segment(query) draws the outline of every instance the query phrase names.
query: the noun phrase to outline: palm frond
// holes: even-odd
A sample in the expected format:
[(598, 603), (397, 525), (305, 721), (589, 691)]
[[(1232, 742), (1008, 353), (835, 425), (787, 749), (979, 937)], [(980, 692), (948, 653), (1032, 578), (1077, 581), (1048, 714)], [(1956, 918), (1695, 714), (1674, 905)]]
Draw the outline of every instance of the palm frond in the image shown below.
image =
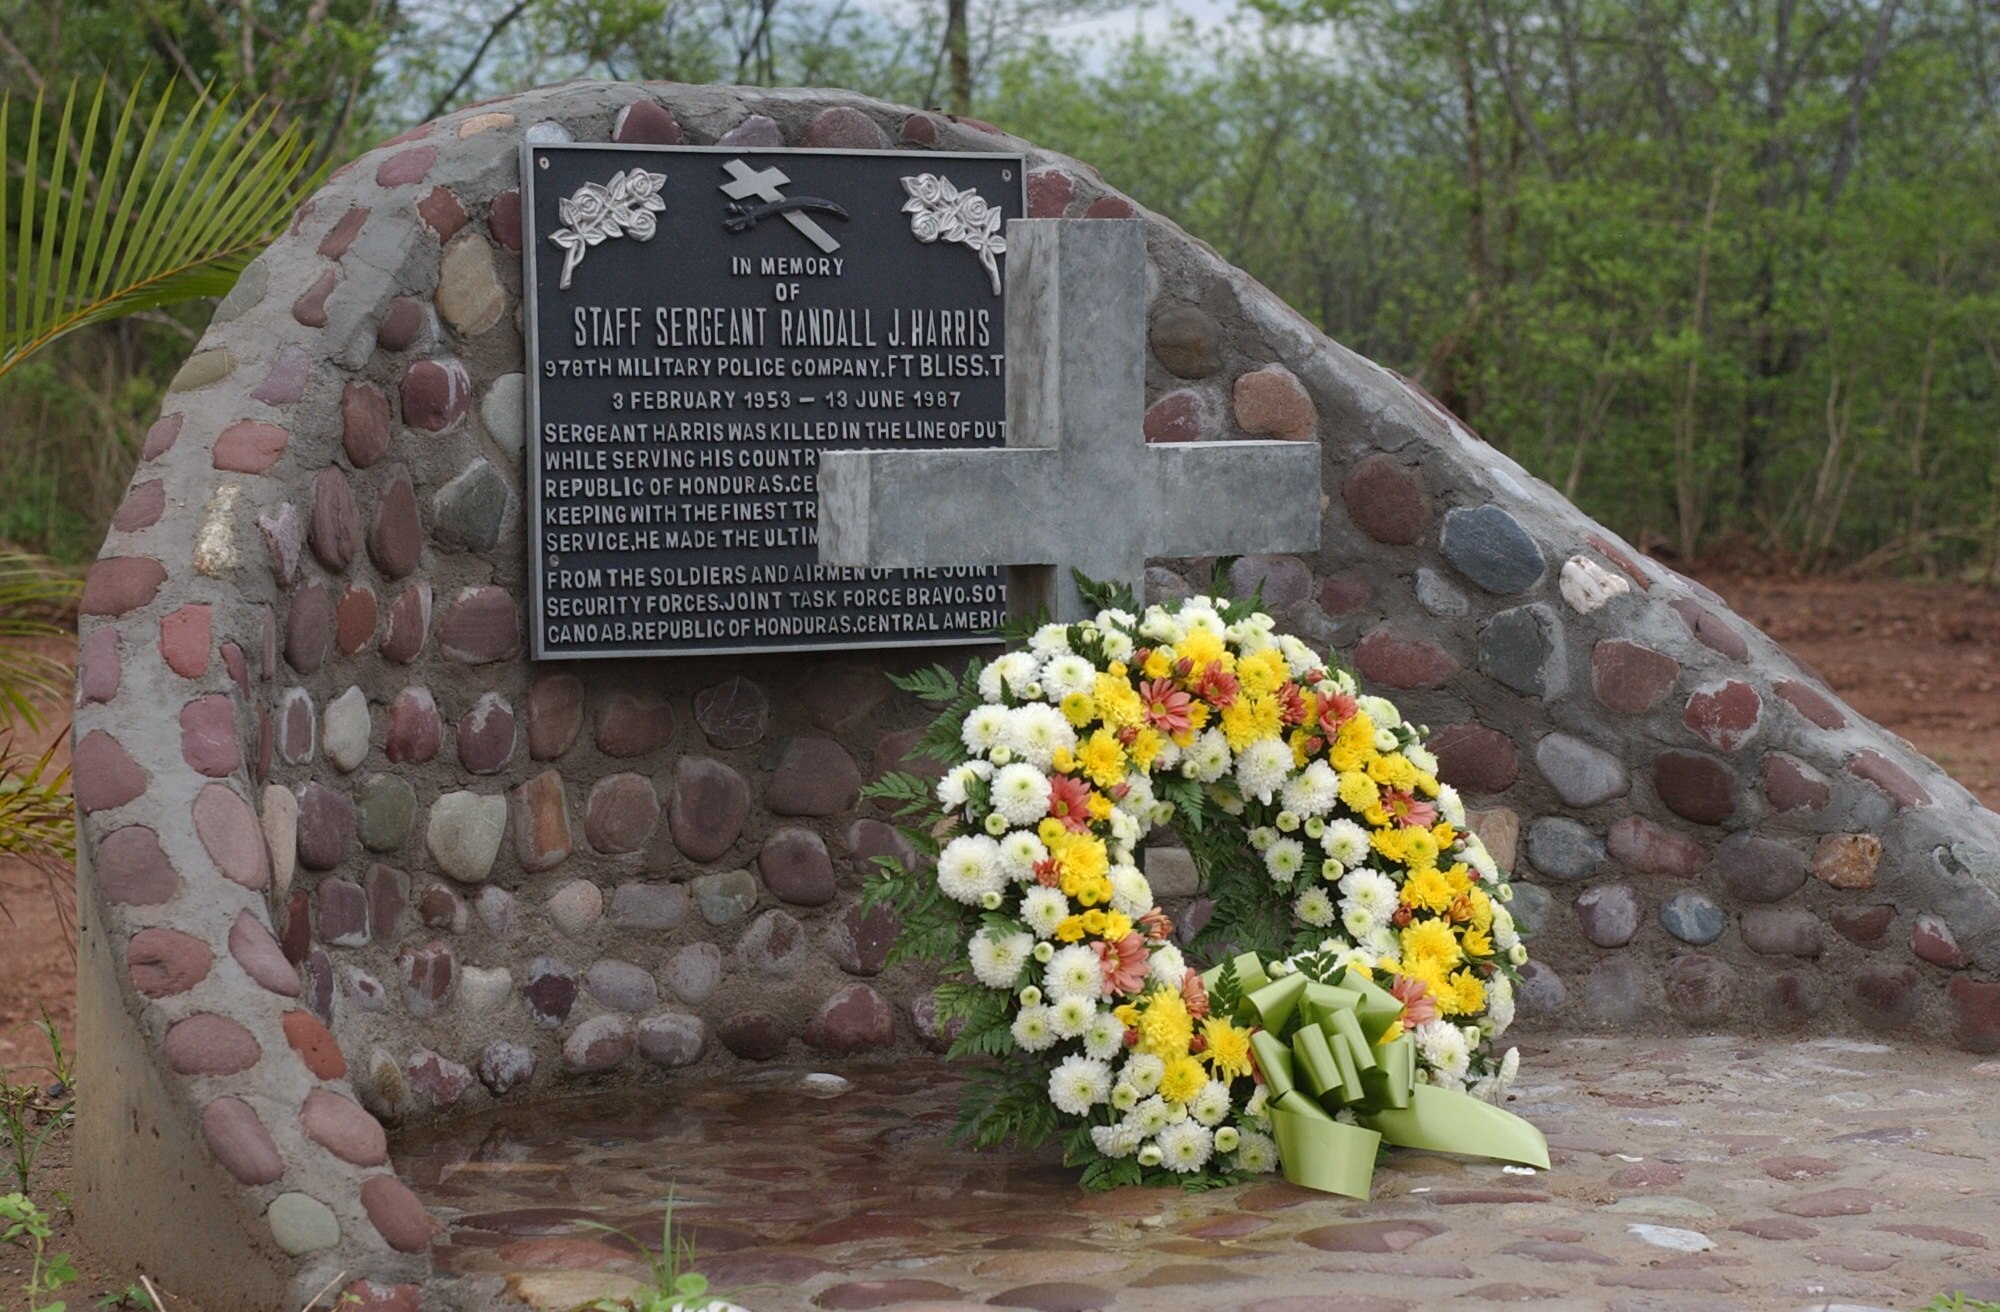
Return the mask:
[[(0, 376), (65, 333), (129, 314), (228, 292), (241, 270), (282, 227), (298, 195), (318, 178), (306, 176), (310, 150), (295, 126), (281, 131), (275, 117), (256, 104), (240, 111), (231, 97), (201, 92), (192, 108), (180, 113), (180, 92), (170, 85), (148, 115), (140, 115), (137, 87), (114, 110), (102, 79), (92, 95), (73, 83), (57, 112), (45, 90), (24, 106), (12, 95), (0, 95), (0, 238), (13, 231), (12, 259), (0, 240)], [(9, 159), (9, 119), (25, 111), (29, 121), (22, 158)], [(78, 143), (73, 166), (68, 143)]]
[(69, 689), (69, 665), (62, 660), (38, 651), (31, 645), (34, 639), (68, 637), (74, 630), (68, 621), (80, 589), (79, 577), (46, 558), (26, 553), (0, 551), (0, 727), (19, 723), (34, 731), (43, 723), (35, 699), (66, 701)]

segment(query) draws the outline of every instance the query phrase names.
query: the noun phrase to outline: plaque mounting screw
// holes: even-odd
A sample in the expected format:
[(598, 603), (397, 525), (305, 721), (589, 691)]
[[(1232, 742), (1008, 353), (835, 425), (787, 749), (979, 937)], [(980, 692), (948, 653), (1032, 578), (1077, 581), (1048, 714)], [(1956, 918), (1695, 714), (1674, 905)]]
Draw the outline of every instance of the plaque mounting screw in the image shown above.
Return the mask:
[(1011, 169), (1003, 169), (1001, 176), (1003, 181), (1012, 181), (1012, 173)]
[(538, 159), (539, 167), (546, 169), (550, 167), (550, 161), (548, 156), (543, 156)]

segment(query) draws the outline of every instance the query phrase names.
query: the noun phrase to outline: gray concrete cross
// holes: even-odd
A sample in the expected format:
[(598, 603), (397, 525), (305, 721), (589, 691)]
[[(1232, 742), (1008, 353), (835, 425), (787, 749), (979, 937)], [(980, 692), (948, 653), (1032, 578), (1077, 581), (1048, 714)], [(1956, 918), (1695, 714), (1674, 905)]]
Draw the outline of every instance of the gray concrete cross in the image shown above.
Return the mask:
[(824, 452), (818, 467), (818, 548), (822, 564), (852, 567), (1007, 566), (1010, 610), (1023, 616), (1041, 609), (1067, 623), (1092, 614), (1073, 584), (1072, 568), (1096, 580), (1127, 582), (1142, 601), (1147, 559), (1315, 550), (1322, 511), (1319, 443), (1251, 440), (1157, 445), (1144, 441), (1146, 286), (1144, 223), (1139, 220), (1014, 220), (1007, 226), (1006, 377), (1007, 446), (999, 449)]

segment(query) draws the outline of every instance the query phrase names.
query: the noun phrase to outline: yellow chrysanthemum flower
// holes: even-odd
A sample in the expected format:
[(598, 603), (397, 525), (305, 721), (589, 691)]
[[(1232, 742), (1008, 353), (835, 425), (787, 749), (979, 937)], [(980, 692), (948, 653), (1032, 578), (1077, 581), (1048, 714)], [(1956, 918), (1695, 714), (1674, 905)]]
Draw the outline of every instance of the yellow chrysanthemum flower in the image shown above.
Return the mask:
[(1458, 837), (1458, 831), (1448, 822), (1441, 821), (1431, 827), (1430, 833), (1441, 851), (1449, 850)]
[(1108, 797), (1101, 793), (1092, 792), (1087, 803), (1087, 810), (1092, 820), (1099, 821), (1108, 820), (1115, 806)]
[(1163, 748), (1165, 740), (1157, 730), (1147, 727), (1139, 730), (1127, 748), (1127, 752), (1134, 767), (1141, 771), (1149, 771)]
[(1365, 812), (1376, 807), (1380, 799), (1379, 790), (1373, 780), (1361, 772), (1343, 770), (1338, 777), (1338, 789), (1340, 801), (1352, 811)]
[(1255, 742), (1278, 737), (1282, 729), (1282, 709), (1274, 697), (1244, 693), (1222, 712), (1222, 728), (1232, 750), (1240, 752)]
[(1133, 922), (1129, 917), (1115, 910), (1103, 911), (1103, 924), (1100, 933), (1106, 941), (1115, 943), (1121, 941), (1134, 930)]
[(1135, 1027), (1138, 1032), (1137, 1050), (1159, 1057), (1164, 1061), (1186, 1056), (1193, 1032), (1193, 1021), (1178, 990), (1161, 988), (1146, 995)]
[(1485, 931), (1475, 928), (1468, 927), (1460, 934), (1460, 941), (1463, 952), (1469, 958), (1485, 958), (1493, 955), (1493, 944), (1490, 935)]
[(1433, 867), (1426, 867), (1413, 872), (1401, 887), (1401, 900), (1404, 905), (1438, 914), (1445, 912), (1455, 898), (1445, 876)]
[(1432, 919), (1416, 919), (1400, 931), (1400, 942), (1405, 973), (1414, 973), (1423, 968), (1448, 970), (1462, 962), (1462, 952), (1458, 938), (1446, 921)]
[(1100, 727), (1078, 749), (1077, 756), (1079, 767), (1084, 774), (1100, 787), (1109, 788), (1124, 780), (1126, 772), (1126, 753), (1113, 732)]
[(1439, 781), (1433, 774), (1418, 772), (1415, 778), (1415, 788), (1420, 795), (1434, 799), (1439, 795), (1440, 789)]
[(1135, 727), (1144, 721), (1144, 704), (1138, 693), (1124, 677), (1101, 672), (1096, 678), (1091, 692), (1099, 713), (1106, 724), (1114, 728)]
[(1206, 1041), (1206, 1049), (1202, 1055), (1215, 1075), (1226, 1080), (1249, 1076), (1252, 1071), (1248, 1032), (1219, 1017), (1210, 1017), (1202, 1023), (1202, 1033)]
[(1228, 652), (1221, 638), (1205, 630), (1196, 629), (1185, 635), (1175, 647), (1178, 657), (1189, 660), (1195, 672), (1202, 672), (1212, 662), (1221, 662), (1226, 671), (1235, 665), (1235, 659), (1232, 653)]
[(1184, 1103), (1194, 1098), (1207, 1083), (1207, 1074), (1200, 1061), (1194, 1057), (1185, 1055), (1168, 1060), (1159, 1087), (1159, 1094), (1169, 1102)]
[(1443, 1008), (1447, 1013), (1461, 1015), (1477, 1014), (1486, 1006), (1486, 985), (1472, 971), (1462, 969), (1450, 975), (1450, 991), (1442, 1001)]
[(1082, 915), (1071, 915), (1062, 920), (1058, 925), (1054, 935), (1057, 940), (1067, 943), (1075, 943), (1081, 941), (1085, 934)]
[(1404, 839), (1404, 861), (1413, 869), (1434, 867), (1440, 854), (1438, 845), (1427, 829), (1409, 828), (1402, 831)]
[(1173, 648), (1164, 646), (1153, 649), (1142, 666), (1142, 671), (1148, 679), (1158, 679), (1167, 677), (1172, 671), (1176, 654)]
[(1237, 672), (1242, 691), (1249, 696), (1270, 696), (1286, 681), (1288, 670), (1283, 654), (1275, 648), (1267, 649), (1242, 658), (1237, 662)]
[[(1060, 709), (1066, 720), (1072, 727), (1081, 728), (1091, 723), (1097, 716), (1095, 702), (1089, 694), (1081, 691), (1072, 691), (1064, 696), (1060, 704)], [(1065, 750), (1061, 755), (1067, 755)]]

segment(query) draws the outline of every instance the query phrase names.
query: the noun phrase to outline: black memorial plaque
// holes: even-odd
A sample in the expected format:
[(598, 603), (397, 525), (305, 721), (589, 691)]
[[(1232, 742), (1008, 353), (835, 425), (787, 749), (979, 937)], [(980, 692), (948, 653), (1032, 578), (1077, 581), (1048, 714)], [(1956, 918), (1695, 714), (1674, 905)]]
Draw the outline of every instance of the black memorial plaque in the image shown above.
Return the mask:
[(533, 651), (537, 659), (907, 646), (987, 641), (1006, 615), (1000, 570), (849, 570), (820, 567), (815, 553), (816, 467), (820, 451), (1004, 445), (1003, 222), (1025, 214), (1023, 159), (1008, 155), (531, 144), (524, 146)]

